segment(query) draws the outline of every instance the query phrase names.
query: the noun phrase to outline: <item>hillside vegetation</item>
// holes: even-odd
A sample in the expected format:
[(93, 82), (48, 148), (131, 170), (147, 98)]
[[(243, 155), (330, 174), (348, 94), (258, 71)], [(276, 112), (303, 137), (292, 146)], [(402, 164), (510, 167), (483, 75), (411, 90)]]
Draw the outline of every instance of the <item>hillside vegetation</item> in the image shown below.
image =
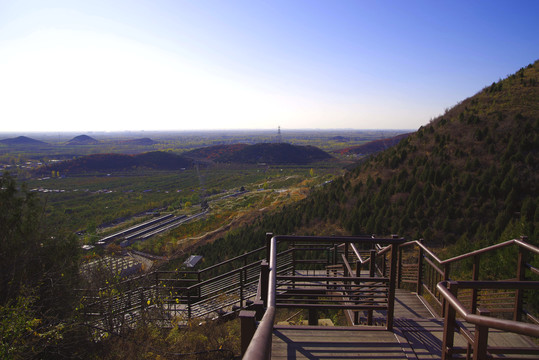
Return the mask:
[(535, 62), (505, 79), (490, 85), (474, 96), (463, 101), (393, 147), (364, 162), (337, 180), (315, 191), (306, 199), (263, 218), (248, 226), (229, 233), (214, 244), (199, 249), (211, 263), (215, 253), (223, 255), (261, 246), (266, 231), (283, 234), (397, 234), (410, 238), (424, 238), (429, 247), (456, 244), (455, 252), (461, 252), (521, 235), (528, 235), (530, 242), (537, 244), (539, 229), (538, 169), (539, 89), (539, 62)]

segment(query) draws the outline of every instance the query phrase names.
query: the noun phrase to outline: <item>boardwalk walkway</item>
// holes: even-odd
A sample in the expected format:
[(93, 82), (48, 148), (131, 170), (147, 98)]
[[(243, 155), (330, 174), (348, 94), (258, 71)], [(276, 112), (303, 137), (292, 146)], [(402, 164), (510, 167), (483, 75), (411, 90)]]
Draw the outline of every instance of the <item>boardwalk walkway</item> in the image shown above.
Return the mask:
[[(403, 290), (398, 289), (396, 295), (394, 331), (390, 332), (382, 328), (366, 331), (364, 327), (310, 327), (274, 326), (272, 346), (272, 359), (382, 359), (386, 360), (401, 359), (441, 359), (441, 352), (443, 328), (443, 319), (435, 317), (416, 294)], [(507, 334), (493, 329), (489, 337), (489, 346), (510, 346), (531, 347), (535, 346), (529, 339), (515, 334)], [(466, 342), (458, 334), (455, 338), (455, 346), (466, 347)], [(535, 359), (532, 357), (523, 355), (522, 359)]]

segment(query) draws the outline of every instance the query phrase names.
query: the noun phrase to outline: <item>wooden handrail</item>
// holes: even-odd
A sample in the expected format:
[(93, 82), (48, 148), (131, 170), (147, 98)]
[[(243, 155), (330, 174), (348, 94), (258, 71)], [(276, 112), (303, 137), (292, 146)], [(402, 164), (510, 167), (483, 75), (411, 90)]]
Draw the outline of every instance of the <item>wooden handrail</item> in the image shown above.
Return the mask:
[(275, 315), (276, 293), (276, 274), (277, 270), (276, 266), (277, 248), (277, 240), (275, 236), (270, 239), (269, 273), (268, 285), (267, 308), (261, 321), (255, 332), (251, 341), (243, 357), (244, 360), (248, 360), (271, 359), (271, 350), (273, 326)]
[(217, 276), (213, 277), (212, 278), (195, 284), (188, 287), (187, 290), (191, 290), (195, 288), (203, 286), (225, 278), (233, 274), (238, 273), (245, 270), (246, 269), (255, 267), (259, 266), (260, 263), (261, 262), (257, 261), (247, 265), (230, 271)]
[[(276, 306), (277, 276), (276, 260), (277, 256), (277, 243), (284, 241), (291, 241), (295, 243), (302, 242), (325, 241), (349, 244), (360, 241), (372, 243), (385, 243), (389, 245), (395, 245), (389, 247), (392, 251), (392, 263), (390, 279), (378, 278), (372, 278), (379, 282), (389, 281), (389, 286), (388, 305), (382, 307), (387, 310), (387, 328), (391, 331), (393, 324), (393, 305), (395, 288), (396, 272), (396, 246), (404, 242), (403, 238), (374, 239), (370, 237), (339, 236), (335, 237), (299, 236), (283, 236), (279, 235), (271, 238), (269, 242), (269, 274), (268, 285), (267, 308), (264, 315), (257, 328), (243, 356), (243, 360), (267, 359), (271, 358), (271, 345), (274, 319)], [(346, 280), (365, 280), (370, 278), (363, 278), (347, 277)], [(328, 277), (313, 277), (314, 279), (322, 281), (333, 278)], [(346, 259), (344, 259), (347, 266), (350, 273), (352, 273), (351, 269)], [(373, 305), (364, 307), (366, 309), (378, 307)], [(363, 305), (351, 305), (348, 307), (360, 307)], [(293, 278), (291, 277), (281, 276), (278, 278)], [(304, 281), (309, 277), (301, 277)], [(332, 305), (323, 305), (328, 308)]]
[(417, 240), (409, 241), (404, 243), (400, 245), (401, 248), (406, 247), (412, 245), (416, 245), (422, 249), (427, 254), (431, 257), (442, 266), (448, 264), (475, 256), (488, 252), (509, 246), (515, 244), (527, 250), (536, 254), (539, 254), (539, 248), (537, 247), (517, 239), (513, 239), (504, 242), (473, 251), (444, 260), (439, 259), (432, 251), (427, 248), (424, 244)]
[(371, 259), (370, 258), (364, 259), (363, 258), (360, 253), (356, 247), (352, 242), (350, 245), (352, 249), (352, 250), (360, 263), (362, 265), (366, 263), (369, 263)]
[(539, 282), (535, 281), (443, 281), (437, 284), (437, 288), (445, 300), (446, 306), (445, 312), (443, 341), (442, 350), (442, 360), (451, 359), (455, 326), (455, 311), (466, 321), (476, 326), (476, 333), (474, 339), (470, 337), (467, 338), (473, 347), (474, 359), (481, 359), (486, 358), (487, 348), (488, 329), (492, 328), (513, 333), (529, 336), (539, 337), (539, 325), (525, 323), (513, 320), (500, 319), (482, 315), (477, 315), (469, 312), (463, 304), (457, 299), (457, 293), (459, 289), (478, 289), (476, 288), (505, 289), (509, 288), (516, 289), (535, 289), (539, 288)]
[(351, 243), (362, 241), (373, 243), (382, 243), (390, 245), (392, 244), (396, 244), (398, 245), (404, 242), (404, 238), (376, 238), (360, 236), (305, 236), (283, 235), (276, 235), (277, 241), (279, 242), (283, 241), (306, 242), (310, 242), (314, 241), (320, 242), (324, 241), (328, 242)]
[(199, 273), (203, 273), (214, 269), (224, 265), (243, 258), (261, 251), (265, 249), (265, 247), (261, 247), (261, 248), (256, 249), (236, 257), (227, 260), (217, 264), (208, 267), (203, 269), (199, 270)]

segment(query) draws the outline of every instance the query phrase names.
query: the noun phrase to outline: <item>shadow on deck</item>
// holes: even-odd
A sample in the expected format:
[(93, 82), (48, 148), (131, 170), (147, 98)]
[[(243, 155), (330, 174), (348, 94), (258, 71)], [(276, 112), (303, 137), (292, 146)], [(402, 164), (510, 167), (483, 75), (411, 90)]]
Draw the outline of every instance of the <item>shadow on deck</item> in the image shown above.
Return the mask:
[[(396, 293), (395, 317), (393, 331), (388, 331), (383, 328), (371, 329), (361, 325), (353, 327), (283, 326), (274, 326), (272, 338), (272, 351), (271, 359), (379, 359), (393, 360), (400, 359), (442, 359), (442, 351), (444, 324), (443, 319), (436, 317), (417, 294), (404, 290), (399, 289)], [(503, 332), (498, 330), (490, 330), (488, 342), (489, 347), (504, 347), (509, 346), (521, 348), (537, 349), (537, 345), (525, 336)], [(468, 344), (462, 336), (456, 335), (454, 346), (464, 349)], [(538, 359), (536, 354), (522, 354), (515, 357), (521, 359)], [(470, 324), (466, 324), (468, 329), (474, 329)], [(516, 358), (500, 355), (500, 358)], [(466, 353), (459, 356), (465, 357)]]
[[(268, 262), (262, 261), (258, 294), (251, 310), (239, 315), (242, 320), (242, 352), (245, 360), (260, 359), (493, 359), (539, 359), (539, 347), (536, 342), (539, 337), (539, 321), (532, 315), (538, 309), (524, 310), (524, 292), (539, 290), (539, 281), (531, 281), (539, 272), (529, 259), (539, 255), (539, 248), (516, 239), (442, 261), (419, 241), (405, 242), (403, 238), (330, 237), (272, 236), (268, 234)], [(500, 281), (479, 281), (480, 257), (508, 247), (516, 247), (518, 251), (516, 278)], [(286, 275), (277, 274), (278, 247), (286, 243), (289, 248), (311, 251), (316, 248), (327, 252), (327, 260), (304, 261), (307, 271), (297, 269), (303, 262), (295, 254), (292, 272)], [(309, 326), (274, 325), (276, 310), (280, 308), (308, 310)], [(331, 327), (318, 326), (318, 312), (330, 309), (345, 311), (349, 326)], [(451, 266), (459, 265), (472, 259), (471, 280), (453, 281), (450, 277)], [(430, 299), (431, 307), (423, 296), (423, 292)], [(414, 253), (404, 254), (411, 249)]]

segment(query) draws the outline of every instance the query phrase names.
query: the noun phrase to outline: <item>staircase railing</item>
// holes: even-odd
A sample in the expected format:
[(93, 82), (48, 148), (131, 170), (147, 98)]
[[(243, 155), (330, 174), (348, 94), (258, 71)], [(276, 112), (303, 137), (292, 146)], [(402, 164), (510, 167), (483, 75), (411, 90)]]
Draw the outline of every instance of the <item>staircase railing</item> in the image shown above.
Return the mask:
[[(528, 289), (539, 289), (539, 281), (443, 281), (436, 286), (445, 300), (445, 307), (444, 330), (442, 346), (442, 360), (453, 359), (453, 354), (466, 353), (466, 359), (470, 359), (472, 353), (474, 360), (490, 358), (490, 354), (503, 354), (505, 359), (510, 357), (508, 355), (539, 355), (539, 348), (521, 347), (488, 347), (488, 341), (489, 328), (501, 330), (522, 335), (539, 337), (539, 325), (525, 323), (518, 321), (501, 319), (489, 317), (490, 313), (487, 309), (479, 308), (475, 314), (470, 311), (458, 300), (458, 291), (462, 289), (514, 289), (518, 291)], [(454, 347), (454, 333), (457, 328), (467, 341), (468, 346), (464, 348)], [(465, 321), (476, 327), (473, 334), (456, 320), (457, 313)]]
[[(327, 308), (366, 310), (384, 310), (386, 314), (386, 329), (391, 330), (393, 326), (394, 306), (397, 268), (397, 246), (403, 243), (405, 239), (399, 238), (381, 239), (369, 237), (323, 237), (301, 236), (274, 236), (268, 235), (269, 269), (268, 280), (263, 279), (265, 272), (261, 270), (261, 277), (260, 284), (267, 284), (267, 290), (262, 289), (261, 294), (267, 294), (266, 307), (264, 314), (257, 327), (256, 320), (257, 316), (254, 311), (239, 313), (242, 320), (242, 352), (245, 359), (269, 359), (271, 355), (271, 340), (276, 309), (280, 307), (309, 309), (309, 323), (313, 324), (311, 317), (311, 312), (315, 313), (316, 309)], [(337, 246), (331, 244), (339, 243), (344, 244), (344, 252), (341, 256), (345, 274), (339, 276), (307, 275), (295, 273), (283, 276), (277, 274), (276, 262), (278, 258), (277, 251), (278, 245), (288, 242), (294, 245), (294, 249), (303, 249), (300, 244), (315, 244), (321, 249), (333, 249), (333, 266), (337, 259)], [(385, 251), (391, 250), (391, 261), (389, 277), (356, 277), (348, 261), (348, 246), (353, 243), (374, 244), (378, 243), (390, 245)], [(368, 287), (369, 298), (363, 299), (362, 287)], [(375, 290), (381, 284), (388, 287), (384, 290)], [(334, 291), (341, 291), (344, 295), (335, 295)], [(371, 262), (375, 264), (375, 258), (371, 257)], [(380, 301), (381, 293), (386, 293)], [(306, 251), (313, 247), (305, 247)], [(380, 305), (381, 300), (384, 304)]]
[[(134, 323), (143, 313), (146, 319), (171, 325), (170, 320), (177, 319), (181, 322), (186, 322), (195, 317), (204, 317), (213, 313), (217, 316), (236, 311), (249, 305), (256, 292), (261, 258), (265, 255), (265, 246), (201, 270), (158, 271), (114, 282), (104, 287), (81, 290), (81, 304), (80, 309), (88, 324), (106, 331), (115, 332), (123, 326)], [(283, 255), (279, 265), (284, 272), (291, 268), (291, 255)]]
[[(410, 241), (403, 244), (399, 247), (398, 272), (398, 288), (402, 287), (407, 284), (420, 295), (428, 295), (429, 300), (433, 302), (440, 315), (444, 315), (446, 299), (442, 295), (437, 286), (439, 282), (451, 280), (451, 274), (454, 268), (466, 261), (472, 261), (472, 268), (468, 275), (470, 281), (479, 281), (481, 273), (481, 260), (483, 256), (488, 256), (499, 250), (515, 246), (519, 249), (516, 264), (511, 280), (522, 281), (526, 279), (526, 270), (529, 270), (532, 274), (539, 275), (539, 269), (529, 263), (530, 255), (539, 256), (539, 248), (527, 243), (527, 238), (523, 237), (519, 239), (514, 239), (480, 249), (444, 260), (442, 260), (420, 241)], [(490, 307), (492, 312), (497, 313), (503, 312), (512, 314), (512, 320), (519, 321), (524, 313), (529, 321), (535, 321), (535, 316), (523, 308), (523, 302), (525, 289), (515, 289), (504, 294), (497, 292), (495, 297), (499, 299), (505, 294), (505, 302), (493, 303), (491, 289), (484, 289), (482, 294), (480, 289), (472, 288), (462, 294), (462, 301), (467, 304), (473, 314), (479, 305)], [(416, 255), (408, 254), (413, 263), (406, 263), (404, 252), (411, 249), (417, 249)]]

